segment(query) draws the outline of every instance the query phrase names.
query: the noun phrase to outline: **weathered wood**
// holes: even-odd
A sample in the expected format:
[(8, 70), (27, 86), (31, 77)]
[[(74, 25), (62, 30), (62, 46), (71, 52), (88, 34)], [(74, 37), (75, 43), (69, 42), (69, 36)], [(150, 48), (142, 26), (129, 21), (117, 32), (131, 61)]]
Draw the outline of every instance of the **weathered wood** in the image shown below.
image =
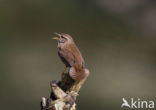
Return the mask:
[(72, 79), (69, 75), (69, 73), (64, 73), (66, 74), (62, 75), (61, 81), (55, 82), (57, 81), (51, 81), (50, 85), (51, 87), (51, 91), (52, 89), (51, 93), (50, 98), (46, 99), (47, 98), (42, 97), (41, 106), (41, 110), (75, 110), (76, 108), (76, 98), (78, 95), (79, 91), (83, 84), (86, 80), (89, 74), (89, 70), (87, 69), (85, 69), (85, 73), (83, 73), (87, 75), (82, 79), (77, 81), (76, 81)]

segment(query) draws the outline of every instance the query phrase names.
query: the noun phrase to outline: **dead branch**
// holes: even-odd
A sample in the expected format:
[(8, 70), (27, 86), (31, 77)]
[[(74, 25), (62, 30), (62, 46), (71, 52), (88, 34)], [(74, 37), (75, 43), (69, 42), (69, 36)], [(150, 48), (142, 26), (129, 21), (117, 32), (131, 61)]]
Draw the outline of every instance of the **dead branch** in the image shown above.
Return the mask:
[(76, 110), (76, 97), (77, 97), (80, 90), (80, 89), (86, 80), (89, 75), (89, 70), (87, 69), (85, 69), (85, 73), (84, 74), (86, 75), (83, 79), (79, 80), (76, 81), (72, 79), (69, 75), (69, 73), (65, 73), (62, 77), (60, 81), (56, 82), (57, 81), (52, 81), (50, 82), (51, 90), (51, 94), (49, 98), (47, 99), (44, 97), (42, 97), (41, 104), (41, 110)]

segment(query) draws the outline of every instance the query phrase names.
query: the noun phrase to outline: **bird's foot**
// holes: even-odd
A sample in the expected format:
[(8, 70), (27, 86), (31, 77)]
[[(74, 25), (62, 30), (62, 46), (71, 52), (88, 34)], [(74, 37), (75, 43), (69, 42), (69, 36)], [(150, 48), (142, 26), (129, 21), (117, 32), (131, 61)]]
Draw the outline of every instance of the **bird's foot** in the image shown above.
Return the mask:
[(64, 72), (62, 72), (62, 77), (64, 77), (66, 73)]

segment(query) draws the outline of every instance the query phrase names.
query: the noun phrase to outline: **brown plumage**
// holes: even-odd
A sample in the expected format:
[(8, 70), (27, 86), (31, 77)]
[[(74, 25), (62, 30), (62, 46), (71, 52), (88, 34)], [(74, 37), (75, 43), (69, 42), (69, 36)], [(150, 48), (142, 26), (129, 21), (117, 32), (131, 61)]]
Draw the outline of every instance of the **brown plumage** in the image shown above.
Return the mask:
[(75, 80), (80, 79), (82, 78), (80, 77), (84, 75), (81, 75), (85, 73), (83, 73), (84, 71), (84, 60), (79, 50), (74, 42), (74, 41), (70, 35), (62, 33), (61, 34), (55, 33), (56, 34), (59, 36), (54, 38), (54, 39), (58, 40), (58, 47), (57, 45), (58, 50), (58, 54), (62, 61), (66, 66), (67, 67), (71, 67), (69, 68), (73, 67), (74, 69), (74, 71), (69, 71), (70, 76)]
[(77, 64), (74, 65), (74, 66), (70, 68), (69, 73), (69, 74), (72, 78), (72, 79), (76, 80), (80, 80), (85, 78), (88, 74), (86, 74), (86, 69), (85, 68), (81, 68), (81, 65)]

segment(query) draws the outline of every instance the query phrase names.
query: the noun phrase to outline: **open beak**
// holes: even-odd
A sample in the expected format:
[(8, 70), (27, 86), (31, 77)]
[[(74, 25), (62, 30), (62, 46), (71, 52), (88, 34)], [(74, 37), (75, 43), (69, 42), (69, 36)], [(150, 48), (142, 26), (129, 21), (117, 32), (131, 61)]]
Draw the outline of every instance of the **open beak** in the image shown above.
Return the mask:
[(51, 39), (58, 40), (59, 40), (61, 35), (58, 33), (55, 32), (53, 33), (59, 37), (54, 37)]
[(52, 39), (57, 40), (61, 39), (58, 37), (53, 37)]

